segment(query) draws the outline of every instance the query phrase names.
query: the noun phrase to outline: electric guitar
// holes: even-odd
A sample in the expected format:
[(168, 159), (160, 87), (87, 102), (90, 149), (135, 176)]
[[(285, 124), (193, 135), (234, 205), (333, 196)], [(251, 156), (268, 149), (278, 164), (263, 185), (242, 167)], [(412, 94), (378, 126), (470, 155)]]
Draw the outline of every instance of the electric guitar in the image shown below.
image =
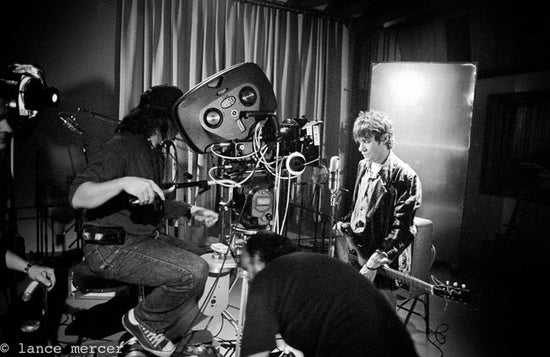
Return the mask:
[(444, 283), (431, 284), (422, 280), (396, 270), (384, 265), (377, 271), (388, 277), (397, 280), (402, 287), (409, 288), (414, 287), (426, 293), (462, 303), (469, 303), (470, 299), (470, 292), (464, 284), (452, 283), (454, 284)]
[[(470, 292), (464, 284), (455, 283), (451, 284), (449, 282), (443, 283), (438, 281), (432, 284), (400, 271), (385, 265), (378, 268), (378, 273), (382, 274), (392, 279), (395, 279), (402, 288), (409, 290), (418, 290), (433, 295), (447, 299), (463, 303), (469, 303), (470, 299)], [(367, 261), (354, 241), (354, 237), (346, 231), (343, 238), (345, 238), (341, 253), (337, 255), (337, 258), (352, 265), (358, 266), (363, 266)], [(435, 257), (432, 255), (432, 262)]]

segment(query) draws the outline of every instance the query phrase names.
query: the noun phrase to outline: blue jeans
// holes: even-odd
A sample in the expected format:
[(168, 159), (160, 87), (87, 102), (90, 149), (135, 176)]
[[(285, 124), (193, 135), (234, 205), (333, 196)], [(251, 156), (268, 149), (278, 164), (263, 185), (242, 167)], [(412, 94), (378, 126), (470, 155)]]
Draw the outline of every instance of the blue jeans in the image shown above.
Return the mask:
[(199, 255), (205, 252), (200, 248), (190, 245), (179, 239), (161, 234), (154, 237), (146, 236), (126, 236), (125, 245), (104, 245), (88, 244), (84, 246), (85, 261), (94, 273), (104, 278), (116, 280), (131, 284), (142, 285), (155, 288), (137, 306), (134, 311), (136, 317), (141, 322), (158, 333), (164, 333), (182, 317), (189, 302), (195, 302), (203, 292), (208, 274), (208, 264)]

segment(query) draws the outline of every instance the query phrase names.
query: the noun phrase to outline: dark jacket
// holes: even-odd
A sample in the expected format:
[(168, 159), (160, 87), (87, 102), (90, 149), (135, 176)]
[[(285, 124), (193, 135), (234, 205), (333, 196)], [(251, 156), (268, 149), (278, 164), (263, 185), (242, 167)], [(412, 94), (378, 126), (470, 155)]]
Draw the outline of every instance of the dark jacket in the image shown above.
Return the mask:
[[(366, 211), (365, 227), (362, 233), (354, 235), (354, 241), (363, 257), (367, 259), (378, 249), (387, 253), (390, 259), (394, 260), (391, 266), (397, 267), (397, 256), (413, 241), (415, 230), (413, 222), (416, 210), (421, 204), (421, 184), (418, 176), (413, 169), (391, 152), (388, 159), (381, 169), (379, 176), (375, 181), (375, 186)], [(370, 163), (364, 158), (359, 163), (357, 176), (354, 189), (353, 202), (356, 202), (360, 181)]]

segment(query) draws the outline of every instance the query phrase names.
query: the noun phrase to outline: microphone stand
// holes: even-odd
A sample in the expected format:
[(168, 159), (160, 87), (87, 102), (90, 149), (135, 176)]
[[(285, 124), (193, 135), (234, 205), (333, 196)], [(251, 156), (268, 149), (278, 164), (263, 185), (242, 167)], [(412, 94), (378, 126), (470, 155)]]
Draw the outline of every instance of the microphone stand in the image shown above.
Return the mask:
[(333, 229), (334, 223), (334, 218), (336, 213), (337, 199), (337, 194), (339, 190), (339, 172), (337, 169), (336, 173), (335, 184), (332, 190), (331, 189), (330, 200), (331, 209), (330, 218), (330, 223), (329, 225), (330, 229), (329, 242), (328, 253), (329, 257), (334, 258), (335, 254), (335, 234)]

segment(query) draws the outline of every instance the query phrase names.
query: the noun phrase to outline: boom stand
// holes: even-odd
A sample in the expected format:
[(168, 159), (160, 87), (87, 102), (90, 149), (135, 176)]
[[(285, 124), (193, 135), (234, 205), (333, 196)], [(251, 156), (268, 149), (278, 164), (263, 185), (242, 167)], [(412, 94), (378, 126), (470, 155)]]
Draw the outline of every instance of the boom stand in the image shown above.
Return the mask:
[(330, 199), (331, 209), (329, 229), (330, 229), (328, 253), (329, 257), (334, 258), (335, 254), (335, 235), (334, 231), (332, 227), (334, 226), (334, 220), (336, 208), (337, 194), (338, 190), (332, 190)]

